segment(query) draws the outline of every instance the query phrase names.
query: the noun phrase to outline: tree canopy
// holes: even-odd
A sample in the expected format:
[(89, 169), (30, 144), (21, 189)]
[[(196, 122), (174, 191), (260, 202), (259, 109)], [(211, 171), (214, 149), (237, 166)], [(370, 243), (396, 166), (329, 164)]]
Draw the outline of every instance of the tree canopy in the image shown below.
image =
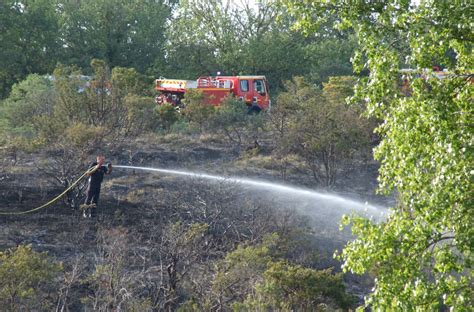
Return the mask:
[(95, 72), (90, 65), (92, 59), (103, 59), (111, 69), (116, 66), (133, 68), (139, 72), (157, 78), (161, 76), (184, 79), (195, 79), (201, 75), (215, 74), (219, 71), (224, 74), (266, 74), (272, 88), (276, 90), (282, 87), (282, 81), (297, 75), (305, 75), (309, 73), (315, 83), (322, 84), (331, 74), (347, 75), (352, 73), (349, 60), (356, 42), (349, 39), (349, 33), (335, 32), (326, 27), (318, 35), (307, 37), (291, 29), (292, 18), (273, 1), (261, 1), (256, 6), (247, 1), (223, 1), (219, 0), (193, 1), (126, 1), (122, 0), (76, 1), (25, 0), (21, 1), (3, 1), (0, 6), (0, 99), (7, 96), (13, 84), (22, 80), (29, 74), (51, 74), (58, 63), (79, 66), (87, 75)]
[[(356, 217), (345, 219), (345, 225), (350, 223), (356, 239), (348, 244), (341, 254), (344, 270), (361, 274), (370, 270), (376, 277), (374, 290), (366, 301), (367, 305), (380, 310), (432, 310), (448, 307), (460, 311), (469, 310), (472, 305), (473, 218), (472, 201), (469, 194), (472, 189), (472, 134), (473, 95), (472, 72), (474, 66), (472, 24), (472, 5), (467, 2), (427, 1), (392, 1), (379, 2), (327, 1), (285, 1), (287, 6), (299, 18), (296, 26), (310, 33), (328, 21), (327, 12), (337, 15), (334, 27), (354, 29), (360, 47), (353, 59), (355, 70), (368, 70), (369, 75), (357, 84), (354, 100), (366, 102), (367, 114), (384, 120), (377, 129), (382, 142), (375, 150), (375, 156), (381, 163), (379, 178), (381, 190), (399, 192), (400, 201), (386, 220), (378, 224)], [(401, 70), (404, 66), (413, 69), (404, 73), (410, 88), (409, 96), (400, 91)], [(430, 72), (433, 66), (438, 66), (447, 71), (442, 80)]]
[(0, 10), (0, 98), (5, 97), (14, 83), (33, 73), (40, 74), (52, 73), (58, 63), (82, 67), (89, 73), (94, 72), (89, 66), (92, 59), (104, 59), (109, 66), (132, 67), (145, 74), (154, 62), (163, 62), (165, 42), (165, 26), (170, 17), (173, 1), (75, 1), (25, 0), (23, 1), (1, 1)]

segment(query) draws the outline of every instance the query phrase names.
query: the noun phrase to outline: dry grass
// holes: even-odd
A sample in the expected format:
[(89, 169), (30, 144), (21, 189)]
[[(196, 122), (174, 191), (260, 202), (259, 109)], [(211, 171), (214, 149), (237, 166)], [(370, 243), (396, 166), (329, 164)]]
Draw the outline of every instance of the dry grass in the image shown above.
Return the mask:
[(218, 144), (223, 142), (222, 135), (214, 133), (201, 133), (199, 137), (199, 142), (204, 144), (217, 143), (219, 143)]
[[(276, 171), (280, 170), (281, 160), (278, 159), (271, 155), (255, 155), (251, 153), (247, 153), (232, 163), (237, 167), (242, 168), (257, 168), (269, 170)], [(289, 155), (286, 160), (288, 164), (288, 174), (302, 172), (300, 171), (305, 170), (305, 166), (304, 162), (301, 158), (296, 155)]]
[(33, 168), (29, 168), (31, 167), (20, 165), (16, 165), (18, 166), (8, 166), (6, 171), (11, 174), (26, 174), (31, 173), (32, 169)]
[(137, 190), (133, 190), (129, 191), (125, 198), (127, 202), (134, 204), (139, 204), (143, 202), (144, 200), (145, 194), (145, 190), (143, 189), (135, 189)]
[(273, 160), (271, 156), (269, 156), (255, 155), (255, 156), (247, 154), (244, 154), (244, 155), (235, 161), (234, 164), (238, 167), (244, 168), (251, 167), (256, 167), (270, 170), (274, 170), (278, 168), (277, 167), (274, 160)]

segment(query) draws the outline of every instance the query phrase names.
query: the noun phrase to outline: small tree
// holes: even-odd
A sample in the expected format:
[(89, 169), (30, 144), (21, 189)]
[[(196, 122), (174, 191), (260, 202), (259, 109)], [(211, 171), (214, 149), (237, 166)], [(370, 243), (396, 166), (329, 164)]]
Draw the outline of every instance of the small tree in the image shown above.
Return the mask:
[(168, 134), (171, 130), (174, 123), (175, 124), (179, 119), (179, 113), (177, 112), (175, 107), (170, 104), (161, 104), (156, 110), (160, 123), (160, 125)]
[(244, 102), (237, 99), (229, 95), (221, 104), (213, 118), (213, 128), (223, 133), (232, 144), (237, 151), (240, 151), (243, 145), (247, 143), (258, 144), (259, 130), (263, 127), (264, 113), (253, 115), (248, 114), (248, 108)]
[(41, 310), (50, 309), (53, 302), (51, 298), (54, 292), (54, 279), (59, 273), (61, 269), (60, 265), (51, 261), (45, 253), (38, 253), (32, 250), (31, 244), (11, 249), (4, 252), (0, 252), (0, 302), (3, 307), (10, 311), (14, 311), (33, 310), (37, 309)]
[(352, 298), (346, 294), (341, 274), (333, 274), (331, 269), (317, 270), (297, 265), (293, 265), (279, 257), (281, 250), (281, 240), (276, 233), (264, 237), (262, 243), (252, 246), (240, 246), (226, 255), (225, 259), (218, 263), (217, 270), (213, 281), (211, 294), (212, 310), (225, 310), (231, 307), (237, 311), (265, 311), (269, 310), (286, 311), (308, 311), (320, 304), (335, 308), (349, 308), (352, 304)]
[(182, 290), (184, 281), (193, 268), (201, 262), (201, 257), (205, 256), (208, 247), (207, 244), (206, 233), (208, 228), (207, 224), (194, 223), (187, 225), (180, 222), (176, 222), (166, 226), (163, 230), (160, 241), (155, 243), (156, 251), (155, 257), (158, 261), (157, 265), (158, 269), (158, 276), (151, 277), (150, 286), (150, 295), (153, 308), (162, 311), (171, 311), (176, 310), (177, 305), (183, 292)]
[(50, 116), (53, 110), (55, 98), (53, 84), (49, 79), (33, 74), (22, 81), (14, 85), (9, 97), (0, 104), (0, 119), (4, 121), (3, 133), (6, 134), (22, 135), (28, 138), (33, 137), (35, 133), (34, 124), (35, 117), (39, 115), (45, 115)]
[(183, 113), (186, 119), (192, 123), (197, 125), (200, 132), (208, 125), (210, 124), (212, 116), (215, 112), (215, 106), (211, 105), (207, 103), (204, 94), (199, 90), (195, 90), (191, 89), (186, 92), (185, 100), (184, 98), (185, 108), (183, 109)]
[(245, 103), (236, 99), (232, 97), (227, 97), (222, 103), (214, 120), (216, 128), (221, 130), (225, 135), (228, 139), (231, 142), (238, 148), (240, 148), (242, 144), (247, 119), (246, 112), (246, 108)]
[(95, 270), (85, 281), (91, 289), (91, 295), (87, 298), (82, 299), (84, 303), (95, 311), (109, 311), (114, 310), (139, 311), (150, 310), (150, 301), (140, 298), (140, 293), (142, 289), (144, 276), (142, 272), (130, 268), (136, 267), (133, 262), (135, 257), (130, 256), (132, 245), (130, 241), (131, 237), (126, 229), (118, 227), (119, 228), (99, 229), (98, 236), (98, 252), (96, 257)]
[(216, 273), (212, 285), (212, 295), (215, 302), (214, 307), (217, 311), (230, 306), (237, 301), (243, 301), (252, 290), (255, 284), (262, 281), (262, 274), (266, 269), (272, 259), (271, 255), (271, 251), (275, 246), (278, 239), (278, 235), (274, 234), (265, 237), (262, 243), (256, 246), (239, 246), (233, 251), (228, 253), (223, 261), (218, 264)]
[(29, 76), (24, 80), (14, 85), (9, 97), (3, 101), (0, 101), (0, 148), (4, 161), (0, 166), (1, 170), (11, 165), (16, 165), (19, 151), (30, 151), (35, 146), (34, 141), (37, 134), (35, 123), (37, 116), (51, 116), (54, 107), (55, 95), (53, 84), (49, 79), (35, 74)]
[(275, 105), (273, 107), (268, 119), (270, 127), (275, 131), (276, 135), (272, 136), (275, 147), (272, 154), (273, 158), (278, 161), (280, 173), (284, 180), (287, 174), (287, 169), (290, 163), (289, 156), (295, 152), (294, 147), (293, 140), (290, 134), (293, 125), (297, 124), (297, 119), (301, 112), (302, 108), (302, 104), (309, 100), (313, 100), (319, 96), (319, 90), (307, 84), (303, 77), (293, 77), (293, 79), (284, 83), (286, 91), (278, 94)]
[(279, 96), (280, 101), (284, 103), (290, 99), (299, 107), (291, 118), (291, 122), (287, 131), (285, 126), (280, 124), (281, 142), (283, 146), (278, 149), (288, 152), (292, 150), (304, 159), (316, 182), (326, 186), (332, 186), (342, 170), (358, 156), (369, 153), (369, 140), (372, 129), (368, 121), (360, 117), (362, 112), (360, 107), (347, 105), (345, 100), (351, 94), (355, 81), (350, 77), (331, 77), (328, 83), (323, 84), (322, 92), (315, 87), (307, 84), (300, 78), (296, 78), (294, 84), (286, 84), (292, 87), (288, 92)]
[(314, 308), (317, 311), (332, 311), (340, 308), (347, 309), (354, 305), (354, 299), (346, 293), (344, 285), (342, 282), (342, 274), (333, 274), (331, 269), (317, 270), (287, 263), (286, 261), (276, 261), (269, 264), (263, 275), (263, 281), (255, 286), (255, 293), (250, 294), (242, 304), (235, 304), (237, 310), (249, 310), (266, 311), (270, 310), (285, 311), (312, 311)]

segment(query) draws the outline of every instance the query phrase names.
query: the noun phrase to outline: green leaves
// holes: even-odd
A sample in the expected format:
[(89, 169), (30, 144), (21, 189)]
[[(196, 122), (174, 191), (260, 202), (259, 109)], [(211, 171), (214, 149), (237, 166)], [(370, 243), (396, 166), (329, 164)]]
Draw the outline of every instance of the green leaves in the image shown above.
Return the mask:
[(171, 128), (173, 124), (179, 120), (179, 113), (177, 112), (175, 107), (170, 104), (165, 103), (165, 104), (159, 106), (156, 110), (156, 112), (160, 121), (160, 124), (163, 129), (168, 132), (171, 131)]
[(195, 89), (188, 89), (186, 93), (184, 100), (185, 107), (182, 111), (184, 116), (192, 125), (196, 125), (200, 132), (207, 126), (212, 122), (212, 118), (216, 111), (216, 107), (207, 103), (205, 96), (201, 90)]
[(51, 286), (53, 279), (57, 276), (61, 269), (60, 265), (51, 261), (45, 253), (38, 253), (32, 250), (31, 245), (24, 246), (20, 245), (15, 249), (11, 249), (0, 253), (0, 302), (3, 308), (13, 311), (20, 309), (46, 309), (48, 306), (48, 300), (41, 295)]
[(53, 2), (47, 0), (25, 1), (20, 2), (7, 0), (0, 3), (0, 99), (6, 96), (12, 84), (24, 78), (30, 73), (45, 72), (50, 71), (54, 68), (60, 46), (60, 41), (57, 35), (59, 26)]
[(78, 2), (72, 1), (65, 1), (61, 8), (61, 34), (66, 44), (63, 50), (65, 64), (77, 64), (82, 67), (87, 67), (93, 58), (105, 59), (111, 67), (121, 66), (126, 67), (133, 67), (144, 73), (155, 60), (163, 58), (163, 53), (165, 24), (171, 11), (170, 6), (163, 1), (125, 1), (121, 0), (105, 1), (91, 1), (87, 0)]
[(300, 310), (304, 311), (311, 310), (315, 307), (334, 309), (341, 308), (346, 309), (353, 306), (353, 298), (347, 295), (342, 280), (342, 275), (332, 273), (332, 269), (318, 270), (289, 263), (288, 261), (281, 259), (277, 256), (281, 247), (281, 240), (275, 233), (265, 237), (262, 243), (255, 246), (239, 246), (233, 251), (227, 254), (224, 260), (219, 263), (213, 283), (213, 291), (223, 303), (234, 301), (231, 307), (236, 311), (263, 311), (270, 310), (287, 311)]
[(357, 155), (363, 156), (369, 152), (369, 142), (372, 125), (360, 116), (362, 109), (359, 105), (348, 106), (345, 99), (353, 93), (352, 88), (355, 83), (355, 78), (348, 76), (330, 77), (328, 82), (323, 84), (322, 90), (308, 83), (301, 77), (295, 77), (292, 81), (286, 82), (287, 92), (279, 93), (272, 117), (272, 121), (280, 133), (279, 152), (294, 153), (302, 157), (316, 182), (327, 187), (334, 185), (341, 170)]
[(38, 75), (30, 75), (23, 81), (14, 85), (10, 97), (0, 104), (1, 116), (0, 118), (5, 120), (4, 127), (0, 131), (4, 130), (4, 135), (13, 134), (17, 135), (21, 134), (31, 138), (35, 133), (34, 125), (35, 117), (41, 115), (51, 115), (54, 104), (54, 92), (52, 82), (46, 78)]
[[(319, 305), (324, 306), (335, 301), (335, 306), (348, 309), (351, 305), (351, 298), (345, 293), (345, 289), (342, 283), (342, 276), (339, 274), (332, 274), (331, 269), (321, 270), (316, 270), (302, 267), (298, 265), (291, 265), (284, 261), (279, 261), (270, 264), (268, 268), (264, 273), (264, 281), (256, 287), (256, 293), (254, 298), (258, 298), (259, 306), (271, 309), (296, 310), (309, 310)], [(245, 303), (251, 303), (250, 296)]]
[(172, 4), (165, 1), (125, 1), (121, 0), (105, 1), (68, 1), (32, 0), (19, 2), (7, 0), (0, 3), (0, 98), (7, 96), (11, 85), (34, 73), (42, 74), (51, 73), (58, 63), (88, 68), (93, 58), (103, 59), (111, 66), (133, 67), (144, 74), (154, 62), (164, 63), (165, 26), (170, 16)]
[[(378, 225), (356, 217), (350, 218), (356, 239), (348, 243), (341, 255), (344, 270), (359, 273), (370, 271), (376, 275), (375, 289), (365, 304), (379, 310), (434, 310), (447, 307), (462, 311), (472, 306), (472, 263), (473, 259), (472, 232), (474, 217), (469, 193), (472, 188), (472, 127), (468, 118), (472, 118), (473, 84), (468, 76), (472, 71), (474, 59), (472, 52), (472, 32), (466, 31), (471, 23), (469, 19), (470, 4), (438, 1), (425, 1), (415, 4), (409, 1), (394, 1), (375, 3), (329, 1), (325, 3), (310, 2), (315, 6), (307, 6), (302, 15), (295, 11), (301, 21), (299, 25), (309, 28), (320, 23), (321, 17), (326, 10), (333, 10), (345, 24), (355, 29), (361, 52), (354, 57), (359, 71), (366, 68), (370, 75), (356, 86), (353, 100), (366, 102), (368, 115), (384, 120), (376, 130), (383, 139), (375, 151), (375, 158), (381, 162), (379, 181), (381, 191), (397, 190), (400, 201), (387, 219)], [(399, 80), (401, 67), (411, 67), (415, 71), (404, 74), (410, 89), (409, 95), (400, 93)], [(447, 73), (437, 77), (429, 70), (436, 65), (447, 69)], [(291, 9), (299, 9), (303, 5), (289, 0)]]

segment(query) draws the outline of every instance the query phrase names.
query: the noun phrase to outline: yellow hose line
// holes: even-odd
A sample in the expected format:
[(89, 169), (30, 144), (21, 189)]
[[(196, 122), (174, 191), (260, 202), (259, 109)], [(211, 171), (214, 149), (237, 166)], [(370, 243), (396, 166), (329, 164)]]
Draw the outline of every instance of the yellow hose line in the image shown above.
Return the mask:
[(0, 211), (0, 215), (21, 215), (37, 211), (47, 207), (55, 202), (65, 195), (65, 194), (79, 183), (88, 173), (94, 169), (96, 168), (94, 167), (90, 169), (89, 169), (85, 172), (73, 183), (65, 190), (60, 194), (59, 195), (48, 202), (36, 208), (30, 210), (18, 212), (10, 212)]

